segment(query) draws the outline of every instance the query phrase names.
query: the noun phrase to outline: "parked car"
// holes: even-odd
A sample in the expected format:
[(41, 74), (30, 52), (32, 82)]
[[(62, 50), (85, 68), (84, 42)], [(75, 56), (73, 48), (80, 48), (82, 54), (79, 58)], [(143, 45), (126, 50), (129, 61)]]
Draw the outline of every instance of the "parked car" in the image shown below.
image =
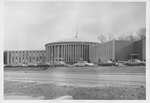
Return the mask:
[(76, 66), (94, 66), (94, 64), (93, 63), (89, 63), (86, 61), (79, 61), (73, 65)]
[(63, 61), (54, 61), (50, 63), (50, 66), (58, 67), (67, 66), (65, 67), (69, 66)]
[(49, 67), (49, 65), (45, 63), (39, 63), (38, 62), (37, 67)]
[(124, 62), (124, 65), (131, 66), (145, 66), (146, 64), (146, 62), (142, 61), (141, 61), (138, 59), (131, 59), (126, 62)]
[(27, 66), (30, 67), (36, 67), (38, 65), (35, 63), (28, 63)]
[(103, 62), (96, 64), (99, 66), (117, 66), (117, 63), (110, 61), (105, 61), (107, 62)]
[(12, 67), (12, 65), (10, 64), (4, 64), (4, 68), (8, 67)]
[(26, 67), (28, 65), (21, 63), (15, 63), (17, 64), (12, 64), (12, 67)]

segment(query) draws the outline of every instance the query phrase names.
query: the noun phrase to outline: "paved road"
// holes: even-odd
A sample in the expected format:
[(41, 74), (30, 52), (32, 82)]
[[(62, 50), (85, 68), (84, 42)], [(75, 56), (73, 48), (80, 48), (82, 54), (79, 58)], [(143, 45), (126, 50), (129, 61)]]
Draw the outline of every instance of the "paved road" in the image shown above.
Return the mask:
[(66, 84), (70, 85), (83, 86), (99, 86), (116, 85), (144, 85), (145, 87), (145, 74), (111, 74), (92, 74), (78, 73), (80, 74), (74, 73), (71, 74), (67, 73), (67, 74), (62, 72), (58, 73), (54, 72), (53, 73), (49, 72), (48, 73), (30, 72), (26, 73), (24, 72), (4, 72), (4, 80), (9, 80), (28, 81), (33, 81), (43, 83), (54, 83), (62, 85)]

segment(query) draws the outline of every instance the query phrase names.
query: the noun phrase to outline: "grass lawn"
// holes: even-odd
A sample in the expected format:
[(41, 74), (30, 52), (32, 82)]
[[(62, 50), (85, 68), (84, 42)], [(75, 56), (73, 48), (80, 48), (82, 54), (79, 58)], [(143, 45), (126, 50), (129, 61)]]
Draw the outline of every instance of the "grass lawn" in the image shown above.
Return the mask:
[(144, 86), (111, 86), (93, 87), (85, 87), (67, 86), (68, 85), (61, 86), (53, 84), (43, 83), (44, 84), (39, 84), (35, 82), (21, 82), (9, 81), (5, 81), (4, 84), (4, 94), (7, 95), (12, 95), (10, 94), (17, 95), (22, 95), (35, 97), (44, 96), (44, 99), (54, 99), (60, 97), (60, 96), (69, 95), (73, 97), (73, 99), (78, 100), (145, 100), (146, 98), (146, 90)]

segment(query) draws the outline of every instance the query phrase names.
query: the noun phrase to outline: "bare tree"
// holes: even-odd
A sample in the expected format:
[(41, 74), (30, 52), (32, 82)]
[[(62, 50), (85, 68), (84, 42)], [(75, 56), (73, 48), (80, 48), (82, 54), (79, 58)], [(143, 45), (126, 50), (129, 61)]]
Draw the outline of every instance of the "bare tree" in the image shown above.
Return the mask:
[(146, 36), (146, 28), (142, 28), (138, 30), (137, 33), (138, 38), (141, 39)]
[(108, 41), (114, 40), (115, 39), (113, 33), (109, 33), (108, 36)]
[(119, 36), (118, 35), (117, 40), (126, 40), (126, 35), (125, 36), (124, 34)]
[(137, 37), (132, 35), (133, 34), (131, 34), (127, 36), (126, 39), (128, 41), (135, 41), (139, 39)]
[(105, 35), (99, 35), (98, 38), (98, 40), (102, 43), (107, 41), (107, 39)]
[(119, 40), (131, 41), (135, 41), (138, 40), (138, 37), (133, 35), (134, 31), (132, 30), (128, 31), (127, 32), (122, 34), (122, 35), (117, 38)]

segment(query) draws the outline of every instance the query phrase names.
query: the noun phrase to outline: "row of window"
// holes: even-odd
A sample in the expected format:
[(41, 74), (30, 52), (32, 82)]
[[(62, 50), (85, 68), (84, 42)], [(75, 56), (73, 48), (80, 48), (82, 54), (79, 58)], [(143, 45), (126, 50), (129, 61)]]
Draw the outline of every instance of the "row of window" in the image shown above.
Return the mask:
[(45, 53), (45, 51), (9, 51), (10, 54), (11, 52), (14, 53)]
[[(35, 58), (33, 57), (32, 59), (30, 56), (29, 61), (29, 62), (38, 61), (45, 60), (45, 57)], [(12, 57), (12, 63), (16, 62), (17, 60), (17, 58)], [(29, 59), (26, 59), (22, 58), (22, 61), (27, 61)], [(19, 58), (19, 62), (21, 62), (21, 58)], [(9, 64), (11, 61), (11, 59), (9, 59)], [(43, 58), (43, 59), (42, 60), (42, 58)]]

